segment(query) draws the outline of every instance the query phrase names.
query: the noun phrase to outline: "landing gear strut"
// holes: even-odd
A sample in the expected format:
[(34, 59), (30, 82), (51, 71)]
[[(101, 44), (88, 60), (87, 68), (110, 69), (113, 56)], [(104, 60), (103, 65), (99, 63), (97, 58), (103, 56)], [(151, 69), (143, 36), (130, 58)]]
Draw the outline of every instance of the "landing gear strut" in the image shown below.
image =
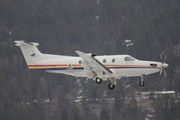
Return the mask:
[(144, 75), (141, 76), (141, 81), (139, 82), (140, 86), (144, 86), (145, 84), (144, 79)]

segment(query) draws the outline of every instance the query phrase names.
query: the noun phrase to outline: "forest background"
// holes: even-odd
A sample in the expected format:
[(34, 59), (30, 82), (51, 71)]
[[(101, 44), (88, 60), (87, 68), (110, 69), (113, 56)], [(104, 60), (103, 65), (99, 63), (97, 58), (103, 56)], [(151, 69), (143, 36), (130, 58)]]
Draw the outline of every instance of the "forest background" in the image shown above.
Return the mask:
[[(153, 100), (152, 105), (155, 111), (154, 115), (154, 119), (161, 120), (178, 120), (180, 117), (180, 105), (178, 95), (180, 91), (180, 0), (1, 0), (0, 3), (0, 120), (50, 120), (48, 119), (61, 120), (116, 120), (120, 119), (127, 120), (142, 120), (150, 112), (144, 110), (139, 106), (137, 101), (133, 98), (127, 103), (125, 96), (131, 95), (132, 97), (136, 92), (149, 91), (153, 91), (174, 90), (177, 95), (173, 98), (164, 97)], [(112, 91), (108, 90), (107, 85), (108, 81), (98, 85), (92, 80), (79, 79), (61, 74), (50, 74), (40, 71), (28, 70), (25, 61), (19, 48), (14, 46), (14, 40), (21, 40), (32, 41), (40, 43), (39, 49), (44, 53), (49, 53), (76, 56), (75, 50), (80, 50), (88, 53), (91, 52), (99, 55), (118, 54), (129, 54), (138, 59), (160, 61), (159, 54), (166, 50), (167, 57), (166, 61), (170, 66), (166, 69), (167, 77), (159, 76), (159, 73), (145, 77), (146, 86), (140, 87), (137, 83), (140, 78), (134, 78), (130, 79), (124, 78), (118, 81), (117, 87)], [(83, 98), (81, 104), (73, 101), (80, 95), (79, 90)], [(106, 98), (115, 98), (111, 104)], [(99, 110), (95, 114), (93, 106)], [(130, 43), (125, 41), (130, 39)], [(126, 88), (127, 84), (131, 87)], [(89, 103), (87, 99), (91, 100)], [(103, 101), (96, 101), (100, 99)]]

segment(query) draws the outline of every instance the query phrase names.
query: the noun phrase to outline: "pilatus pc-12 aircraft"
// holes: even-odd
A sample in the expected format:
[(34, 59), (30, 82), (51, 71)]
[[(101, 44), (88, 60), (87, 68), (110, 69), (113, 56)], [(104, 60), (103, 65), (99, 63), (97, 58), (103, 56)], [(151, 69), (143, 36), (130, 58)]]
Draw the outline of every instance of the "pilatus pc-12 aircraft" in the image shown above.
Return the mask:
[[(50, 73), (59, 73), (73, 76), (77, 77), (81, 77), (92, 78), (98, 84), (109, 79), (111, 81), (108, 86), (109, 89), (112, 90), (115, 88), (116, 84), (116, 79), (119, 79), (123, 77), (135, 77), (140, 76), (141, 78), (140, 82), (140, 86), (144, 86), (144, 81), (143, 76), (145, 75), (152, 74), (158, 72), (162, 73), (163, 71), (166, 77), (166, 73), (164, 69), (169, 65), (163, 62), (147, 61), (139, 60), (129, 55), (114, 55), (96, 56), (95, 54), (89, 53), (84, 53), (80, 51), (76, 51), (76, 52), (79, 56), (80, 57), (70, 56), (59, 55), (45, 54), (41, 53), (37, 48), (39, 44), (34, 42), (16, 41), (15, 40), (16, 46), (20, 47), (27, 64), (29, 69), (42, 70), (43, 70)], [(162, 56), (161, 59), (162, 61)]]

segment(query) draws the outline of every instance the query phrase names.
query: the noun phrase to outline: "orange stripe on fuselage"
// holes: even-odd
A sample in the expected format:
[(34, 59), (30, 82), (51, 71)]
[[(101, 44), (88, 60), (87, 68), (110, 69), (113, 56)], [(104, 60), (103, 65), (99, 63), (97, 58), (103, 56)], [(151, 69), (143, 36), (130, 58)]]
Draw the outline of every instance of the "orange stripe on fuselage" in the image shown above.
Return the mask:
[(80, 64), (72, 64), (72, 66), (83, 66)]
[(36, 64), (34, 65), (27, 65), (30, 66), (68, 66), (68, 64)]
[[(67, 67), (70, 65), (68, 64), (38, 64), (32, 65), (33, 64), (29, 65), (28, 64), (28, 68), (45, 68), (60, 67)], [(148, 68), (159, 68), (161, 67), (153, 66), (140, 65), (126, 64), (103, 64), (107, 67), (121, 67), (125, 66), (129, 67), (133, 67)], [(72, 67), (79, 67), (83, 65), (80, 64), (71, 64)]]
[(148, 66), (146, 65), (140, 65), (128, 64), (103, 64), (106, 66)]
[[(28, 65), (28, 68), (32, 69), (33, 68), (56, 68), (67, 67), (70, 65), (68, 64), (37, 64), (35, 65)], [(82, 65), (80, 64), (71, 64), (73, 68), (74, 67), (79, 67)]]
[(125, 64), (104, 64), (105, 66), (110, 67), (110, 66), (115, 67), (121, 67), (119, 66), (124, 67), (122, 66), (131, 67), (139, 67), (142, 68), (140, 67), (145, 68), (159, 68), (161, 67), (154, 66), (140, 65), (128, 64), (129, 65)]
[(67, 64), (37, 64), (33, 65), (28, 65), (28, 68), (47, 68), (60, 67), (67, 67), (69, 65)]

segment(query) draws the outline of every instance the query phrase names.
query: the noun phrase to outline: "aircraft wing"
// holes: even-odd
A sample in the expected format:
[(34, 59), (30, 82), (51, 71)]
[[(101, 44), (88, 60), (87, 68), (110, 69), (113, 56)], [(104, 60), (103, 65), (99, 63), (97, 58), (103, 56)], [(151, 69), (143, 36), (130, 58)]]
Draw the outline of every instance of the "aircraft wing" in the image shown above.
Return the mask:
[(83, 63), (83, 68), (84, 66), (85, 70), (88, 70), (92, 72), (95, 71), (101, 71), (110, 77), (114, 77), (113, 72), (105, 66), (95, 58), (94, 57), (92, 54), (87, 54), (80, 51), (76, 51), (77, 54), (82, 58), (84, 62)]

